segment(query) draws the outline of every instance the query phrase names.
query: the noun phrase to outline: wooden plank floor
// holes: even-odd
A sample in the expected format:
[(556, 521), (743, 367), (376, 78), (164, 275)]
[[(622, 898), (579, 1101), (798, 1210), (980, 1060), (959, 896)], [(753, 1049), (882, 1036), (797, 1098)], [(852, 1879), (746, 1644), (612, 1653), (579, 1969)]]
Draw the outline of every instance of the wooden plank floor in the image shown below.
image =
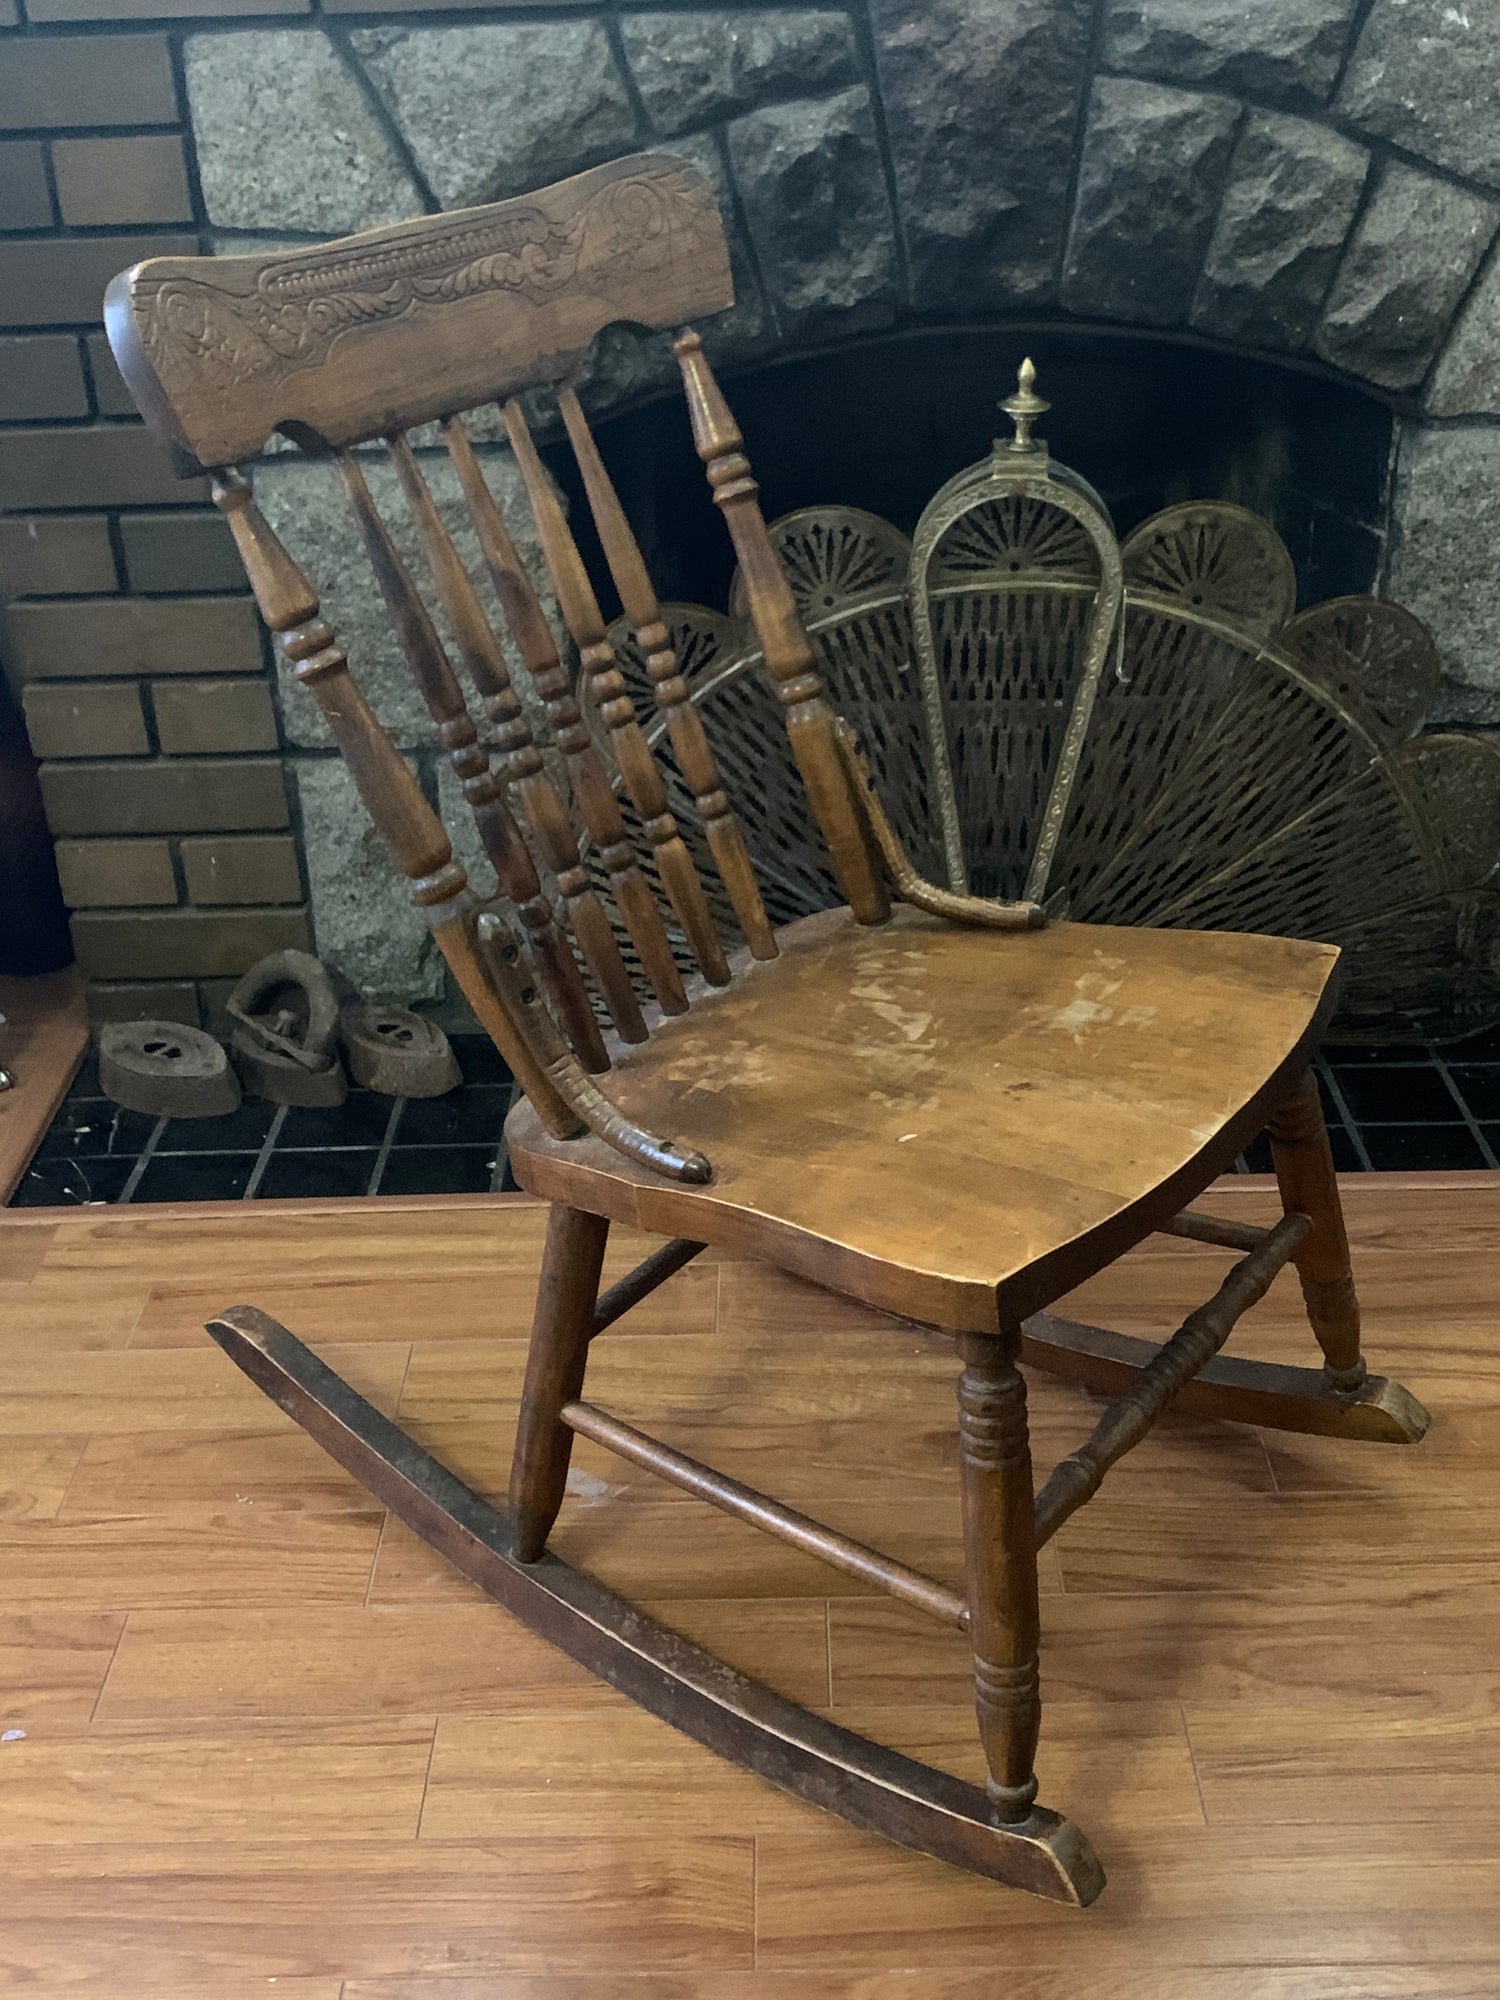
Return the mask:
[[(507, 1198), (19, 1213), (0, 1224), (0, 1991), (115, 2000), (1093, 2000), (1489, 2000), (1500, 1991), (1500, 1178), (1361, 1176), (1345, 1185), (1373, 1359), (1431, 1404), (1433, 1433), (1410, 1453), (1168, 1419), (1046, 1553), (1042, 1799), (1079, 1818), (1111, 1875), (1103, 1901), (1082, 1916), (1038, 1903), (886, 1846), (740, 1775), (603, 1688), (495, 1609), (383, 1512), (236, 1373), (200, 1331), (208, 1312), (247, 1300), (281, 1317), (480, 1488), (502, 1488), (544, 1211)], [(589, 1394), (688, 1449), (941, 1576), (958, 1577), (951, 1355), (944, 1342), (748, 1264), (701, 1260), (598, 1342)], [(750, 1672), (886, 1741), (977, 1775), (962, 1642), (583, 1445), (557, 1543)], [(1079, 1296), (1079, 1315), (1159, 1333), (1216, 1284), (1223, 1253), (1159, 1239)], [(1236, 1350), (1306, 1360), (1312, 1349), (1287, 1276), (1236, 1336)], [(1043, 1466), (1086, 1432), (1089, 1402), (1041, 1377), (1033, 1381), (1034, 1447)], [(1268, 1215), (1269, 1190), (1242, 1179), (1217, 1190), (1220, 1213)], [(647, 1247), (618, 1233), (611, 1275)]]

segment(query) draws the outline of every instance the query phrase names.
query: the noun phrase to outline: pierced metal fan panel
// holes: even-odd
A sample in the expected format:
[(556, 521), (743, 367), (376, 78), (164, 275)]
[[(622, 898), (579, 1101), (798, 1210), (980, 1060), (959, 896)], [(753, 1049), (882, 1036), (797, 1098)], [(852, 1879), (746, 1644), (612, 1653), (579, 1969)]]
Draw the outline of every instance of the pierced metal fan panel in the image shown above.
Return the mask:
[(1351, 773), (1370, 762), (1375, 748), (1358, 740), (1330, 705), (1267, 658), (1244, 654), (1237, 688), (1189, 736), (1180, 731), (1173, 770), (1159, 775), (1148, 803), (1140, 804), (1109, 857), (1074, 895), (1073, 910), (1080, 919), (1145, 924), (1160, 922), (1178, 897), (1241, 857), (1262, 831), (1292, 824), (1315, 801), (1346, 783)]
[(943, 593), (934, 603), (934, 629), (943, 672), (941, 705), (957, 816), (969, 880), (982, 893), (1009, 899), (1021, 896), (1055, 778), (1076, 696), (1090, 599), (1085, 590), (1006, 589)]

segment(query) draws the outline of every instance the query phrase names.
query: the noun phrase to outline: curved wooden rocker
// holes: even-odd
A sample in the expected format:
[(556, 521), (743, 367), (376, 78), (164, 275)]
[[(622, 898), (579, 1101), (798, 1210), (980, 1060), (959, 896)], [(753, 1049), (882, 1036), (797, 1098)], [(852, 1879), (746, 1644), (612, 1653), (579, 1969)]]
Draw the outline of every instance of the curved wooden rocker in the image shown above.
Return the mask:
[[(783, 708), (798, 774), (844, 897), (841, 906), (775, 929), (635, 541), (571, 388), (597, 330), (619, 318), (668, 329), (731, 304), (727, 250), (706, 182), (680, 158), (640, 155), (512, 202), (265, 257), (154, 260), (115, 280), (106, 303), (110, 340), (143, 411), (191, 472), (207, 470), (283, 659), (316, 700), (460, 987), (526, 1091), (507, 1128), (518, 1180), (553, 1203), (505, 1512), (470, 1492), (281, 1327), (248, 1305), (219, 1315), (209, 1330), (241, 1368), (407, 1524), (506, 1608), (633, 1699), (739, 1763), (861, 1826), (999, 1881), (1082, 1906), (1104, 1881), (1083, 1834), (1035, 1801), (1039, 1719), (1037, 1552), (1172, 1400), (1221, 1417), (1355, 1438), (1415, 1442), (1427, 1419), (1404, 1390), (1367, 1374), (1336, 1182), (1310, 1062), (1334, 999), (1337, 951), (1288, 939), (1055, 923), (1041, 896), (1004, 907), (923, 880), (895, 837), (851, 731), (830, 709), (794, 596), (768, 537), (742, 443), (695, 332), (676, 339), (698, 451), (735, 543), (742, 589)], [(955, 1337), (966, 1587), (959, 1592), (723, 1476), (583, 1399), (589, 1342), (710, 1243), (761, 1258)], [(867, 1742), (747, 1679), (546, 1551), (578, 1434), (970, 1635), (988, 1782), (982, 1789)], [(505, 898), (480, 910), (437, 818), (357, 686), (317, 597), (235, 468), (281, 432), (315, 455), (332, 455), (397, 635), (466, 795)], [(1030, 434), (1044, 408), (1028, 369), (1008, 405), (1017, 435), (945, 488), (930, 557), (939, 569), (1000, 501), (1021, 500), (1031, 527), (1094, 566), (1094, 596), (1077, 632), (1090, 699), (1114, 653), (1123, 593), (1121, 557), (1102, 507)], [(1053, 1317), (1053, 1302), (1156, 1230), (1237, 1252), (1223, 1285), (1159, 1347)], [(516, 394), (553, 387), (693, 819), (679, 822)], [(591, 730), (460, 412), (497, 398), (596, 723)], [(1298, 1271), (1323, 1368), (1295, 1370), (1220, 1357), (1230, 1331), (1289, 1261)], [(1033, 1488), (1022, 1359), (1114, 1396), (1091, 1436)], [(384, 439), (442, 612), (503, 753), (495, 770), (433, 617), (351, 452)], [(1188, 1206), (1261, 1129), (1269, 1129), (1284, 1213), (1268, 1230), (1221, 1222)], [(530, 689), (518, 690), (484, 602), (452, 539), (459, 494)], [(611, 1219), (662, 1235), (665, 1246), (602, 1297), (598, 1284)], [(1083, 767), (1067, 730), (1044, 804), (1040, 846), (1053, 839)], [(712, 867), (742, 943), (718, 933), (700, 867)], [(404, 432), (441, 418), (447, 463), (414, 452)]]

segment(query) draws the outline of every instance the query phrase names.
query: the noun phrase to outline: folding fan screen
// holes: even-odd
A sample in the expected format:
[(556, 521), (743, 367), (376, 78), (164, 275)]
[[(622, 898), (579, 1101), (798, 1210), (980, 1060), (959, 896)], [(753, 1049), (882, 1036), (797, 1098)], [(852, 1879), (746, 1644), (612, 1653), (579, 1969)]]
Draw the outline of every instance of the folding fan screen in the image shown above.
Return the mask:
[[(1005, 898), (1025, 892), (1050, 802), (1062, 821), (1036, 893), (1085, 922), (1266, 932), (1336, 942), (1347, 952), (1340, 1034), (1452, 1036), (1500, 1019), (1494, 872), (1500, 853), (1500, 748), (1480, 737), (1416, 733), (1438, 687), (1437, 653), (1423, 625), (1398, 606), (1370, 596), (1335, 599), (1292, 617), (1296, 582), (1289, 554), (1267, 522), (1231, 503), (1190, 503), (1155, 515), (1122, 544), (1128, 603), (1119, 648), (1094, 687), (1082, 686), (1083, 631), (1100, 573), (1090, 541), (1062, 510), (1012, 495), (978, 504), (934, 541), (919, 523), (915, 546), (880, 518), (848, 508), (807, 508), (773, 528), (836, 705), (860, 730), (889, 814), (923, 875)], [(780, 714), (735, 590), (727, 617), (693, 605), (668, 607), (674, 639), (779, 923), (836, 900), (834, 883), (809, 842)], [(1063, 742), (1075, 717), (1083, 724), (1081, 757), (1064, 799), (1056, 795)], [(610, 632), (623, 666), (644, 695), (648, 683), (623, 625)], [(673, 803), (692, 839), (696, 811), (679, 781)]]

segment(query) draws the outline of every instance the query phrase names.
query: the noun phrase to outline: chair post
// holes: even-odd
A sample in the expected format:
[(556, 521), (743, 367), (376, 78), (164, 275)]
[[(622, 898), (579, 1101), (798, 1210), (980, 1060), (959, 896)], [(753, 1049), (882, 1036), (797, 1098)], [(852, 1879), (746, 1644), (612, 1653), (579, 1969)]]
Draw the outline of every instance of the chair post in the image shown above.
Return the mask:
[(704, 465), (710, 487), (731, 534), (764, 662), (776, 683), (791, 747), (815, 820), (827, 844), (834, 872), (858, 922), (881, 925), (890, 917), (890, 902), (882, 868), (836, 743), (833, 712), (789, 582), (769, 536), (742, 439), (695, 332), (686, 328), (674, 342), (682, 373), (697, 454)]
[(1310, 1068), (1268, 1123), (1274, 1165), (1284, 1211), (1306, 1213), (1313, 1224), (1294, 1257), (1311, 1326), (1325, 1357), (1324, 1375), (1331, 1389), (1353, 1394), (1364, 1385), (1368, 1372), (1361, 1351), (1361, 1322), (1337, 1180), (1315, 1074)]
[(564, 1497), (573, 1434), (557, 1417), (564, 1404), (579, 1398), (582, 1388), (609, 1225), (608, 1220), (556, 1203), (551, 1208), (513, 1454), (508, 1495), (517, 1559), (534, 1562), (542, 1553)]
[(1019, 1328), (998, 1336), (965, 1334), (959, 1342), (965, 1365), (957, 1384), (965, 1551), (978, 1726), (990, 1773), (987, 1791), (1002, 1824), (1026, 1820), (1037, 1792), (1034, 1764), (1040, 1726), (1039, 1631), (1034, 1497), (1024, 1382), (1016, 1365), (1020, 1347)]

